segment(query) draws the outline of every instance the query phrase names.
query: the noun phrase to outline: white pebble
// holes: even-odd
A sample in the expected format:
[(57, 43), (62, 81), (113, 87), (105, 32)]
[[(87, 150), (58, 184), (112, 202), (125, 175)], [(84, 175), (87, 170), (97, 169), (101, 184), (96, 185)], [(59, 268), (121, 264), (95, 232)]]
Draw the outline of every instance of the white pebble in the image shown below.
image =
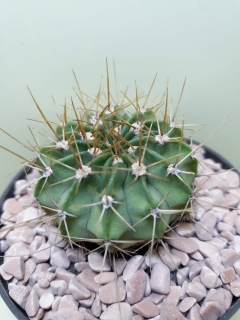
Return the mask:
[(54, 301), (54, 295), (51, 293), (44, 293), (40, 298), (39, 303), (40, 307), (44, 309), (49, 309), (53, 303)]

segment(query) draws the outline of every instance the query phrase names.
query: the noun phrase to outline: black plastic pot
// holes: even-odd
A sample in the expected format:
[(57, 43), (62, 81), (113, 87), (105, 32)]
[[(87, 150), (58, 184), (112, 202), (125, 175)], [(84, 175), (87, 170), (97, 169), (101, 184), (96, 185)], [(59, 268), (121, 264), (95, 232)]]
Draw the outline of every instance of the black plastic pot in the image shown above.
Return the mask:
[[(25, 311), (16, 304), (10, 297), (8, 293), (8, 283), (0, 275), (0, 295), (16, 318), (19, 320), (27, 320), (29, 319)], [(3, 194), (0, 199), (0, 207), (2, 207), (4, 201), (9, 198), (13, 197), (14, 193), (14, 185), (17, 180), (25, 178), (25, 171), (23, 170), (16, 175), (8, 186)], [(229, 169), (233, 167), (230, 163), (221, 156), (212, 150), (204, 146), (205, 152), (205, 157), (210, 158), (217, 162), (222, 164), (223, 169)], [(240, 308), (240, 298), (233, 298), (232, 306), (228, 309), (226, 313), (219, 319), (224, 320), (230, 319)], [(3, 262), (3, 258), (0, 258), (0, 266)], [(0, 251), (0, 256), (4, 255)], [(1, 217), (2, 211), (0, 215)]]

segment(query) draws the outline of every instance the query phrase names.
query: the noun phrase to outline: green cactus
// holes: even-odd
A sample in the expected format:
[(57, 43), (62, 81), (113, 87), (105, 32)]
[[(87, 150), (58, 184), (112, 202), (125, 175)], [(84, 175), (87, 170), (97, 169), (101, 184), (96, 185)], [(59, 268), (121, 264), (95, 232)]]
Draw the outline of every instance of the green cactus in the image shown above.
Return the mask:
[[(97, 104), (101, 111), (94, 112), (86, 107), (80, 96), (79, 97), (83, 105), (83, 111), (80, 115), (72, 102), (75, 119), (67, 120), (66, 106), (61, 125), (54, 129), (52, 124), (46, 119), (39, 106), (37, 106), (45, 121), (53, 132), (56, 141), (47, 146), (40, 147), (37, 156), (36, 167), (43, 172), (35, 187), (35, 196), (42, 208), (50, 215), (58, 221), (61, 234), (69, 238), (70, 242), (85, 241), (95, 242), (101, 245), (105, 243), (111, 244), (112, 250), (121, 250), (137, 244), (152, 242), (162, 238), (169, 225), (181, 215), (188, 212), (188, 208), (193, 192), (191, 185), (194, 180), (197, 170), (197, 160), (192, 157), (193, 151), (185, 141), (183, 135), (183, 129), (180, 124), (176, 125), (167, 117), (167, 96), (163, 120), (158, 120), (156, 108), (139, 107), (139, 103), (137, 95), (135, 100), (123, 105), (110, 106), (110, 93), (105, 106), (99, 104), (99, 94)], [(127, 110), (129, 105), (134, 106), (134, 113)]]

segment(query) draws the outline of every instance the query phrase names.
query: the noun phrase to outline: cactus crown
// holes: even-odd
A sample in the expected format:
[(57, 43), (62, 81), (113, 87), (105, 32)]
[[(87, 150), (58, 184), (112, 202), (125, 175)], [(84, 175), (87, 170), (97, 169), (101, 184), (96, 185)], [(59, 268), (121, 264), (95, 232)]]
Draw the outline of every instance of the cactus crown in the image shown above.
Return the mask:
[[(69, 238), (71, 244), (77, 241), (91, 241), (99, 244), (108, 243), (112, 245), (113, 250), (120, 250), (140, 243), (144, 243), (161, 239), (172, 221), (187, 212), (193, 192), (191, 186), (197, 171), (197, 160), (192, 157), (193, 151), (185, 141), (183, 135), (183, 126), (175, 124), (167, 116), (168, 102), (167, 93), (163, 120), (159, 120), (157, 114), (157, 108), (146, 108), (146, 102), (140, 107), (138, 92), (134, 101), (128, 99), (127, 103), (110, 105), (109, 80), (108, 81), (108, 100), (105, 105), (100, 102), (100, 90), (95, 101), (97, 105), (97, 112), (87, 108), (79, 92), (78, 96), (82, 105), (80, 114), (72, 102), (75, 119), (68, 119), (66, 106), (60, 124), (54, 129), (52, 124), (45, 117), (40, 108), (34, 100), (45, 121), (54, 134), (55, 141), (46, 146), (40, 146), (35, 165), (43, 173), (35, 187), (35, 196), (41, 206), (47, 213), (57, 219), (61, 234)], [(134, 107), (134, 112), (126, 110), (130, 106)]]

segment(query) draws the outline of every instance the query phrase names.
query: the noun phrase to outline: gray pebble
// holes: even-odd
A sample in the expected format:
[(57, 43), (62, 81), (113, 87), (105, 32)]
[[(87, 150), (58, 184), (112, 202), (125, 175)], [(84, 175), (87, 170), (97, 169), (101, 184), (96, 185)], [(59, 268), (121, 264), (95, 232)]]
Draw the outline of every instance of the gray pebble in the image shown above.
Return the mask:
[(153, 265), (159, 262), (161, 263), (162, 261), (157, 251), (154, 248), (154, 251), (153, 249), (151, 253), (151, 250), (148, 251), (146, 256), (145, 257), (145, 262), (148, 267), (153, 267)]
[(74, 310), (78, 310), (78, 305), (79, 303), (74, 299), (72, 295), (66, 295), (61, 298), (58, 310), (67, 309), (65, 308), (70, 308)]
[(189, 255), (192, 259), (199, 261), (204, 260), (204, 258), (200, 252), (198, 251), (195, 252)]
[(108, 261), (108, 260), (103, 261), (103, 257), (104, 258), (102, 254), (95, 252), (94, 253), (90, 253), (88, 256), (88, 260), (90, 268), (94, 271), (96, 272), (111, 271), (111, 267)]
[(218, 222), (217, 226), (217, 230), (220, 232), (225, 231), (230, 231), (234, 236), (236, 233), (236, 229), (227, 223), (219, 222)]
[(160, 246), (159, 245), (158, 252), (160, 257), (165, 265), (172, 271), (176, 270), (179, 266), (181, 262), (181, 259), (178, 257), (172, 254), (166, 246), (166, 249)]
[(197, 302), (201, 301), (207, 294), (207, 292), (206, 288), (202, 283), (198, 282), (191, 282), (193, 283), (189, 283), (187, 287), (186, 292), (188, 295), (189, 296), (195, 298)]
[(65, 251), (63, 250), (62, 250), (54, 253), (51, 257), (51, 261), (52, 265), (54, 265), (61, 268), (68, 269), (69, 265), (70, 267), (70, 262)]
[(97, 295), (93, 292), (91, 292), (91, 296), (89, 298), (85, 299), (79, 300), (80, 305), (87, 308), (91, 307), (95, 298), (95, 295)]
[[(181, 293), (181, 289), (183, 289), (179, 286), (170, 286), (170, 291), (168, 295), (166, 296), (166, 300), (167, 299), (173, 303), (173, 304), (177, 306), (179, 302)], [(165, 296), (164, 295), (160, 295), (161, 298), (162, 299), (155, 302), (153, 301), (155, 304), (159, 303), (163, 300)]]
[(196, 233), (197, 237), (201, 240), (207, 241), (212, 239), (213, 227), (209, 226), (210, 225), (205, 222), (197, 222), (199, 223), (195, 223)]
[(198, 196), (196, 200), (197, 204), (198, 204), (206, 210), (204, 211), (208, 211), (212, 209), (211, 208), (213, 207), (213, 204), (214, 202), (212, 198), (204, 196), (200, 196), (199, 198)]
[(190, 237), (194, 235), (196, 230), (196, 229), (193, 224), (185, 222), (181, 222), (176, 226), (175, 230), (179, 236), (188, 237)]
[(10, 289), (9, 294), (12, 299), (20, 306), (24, 309), (29, 295), (29, 291), (28, 288), (22, 285), (20, 286), (14, 285), (16, 286), (11, 289), (9, 288)]
[(62, 248), (66, 247), (67, 244), (68, 246), (68, 240), (64, 238), (59, 234), (59, 230), (54, 226), (51, 226), (47, 228), (47, 231), (48, 241), (50, 244), (56, 246), (54, 247)]
[(7, 281), (8, 281), (13, 278), (13, 275), (9, 274), (8, 273), (4, 271), (3, 266), (4, 265), (0, 265), (0, 273), (3, 279)]
[(69, 307), (65, 307), (67, 308), (61, 308), (57, 313), (58, 318), (56, 319), (59, 320), (65, 319), (72, 320), (84, 320), (84, 318), (83, 314), (76, 310)]
[(158, 293), (163, 294), (168, 294), (170, 291), (170, 271), (168, 267), (164, 264), (162, 263), (158, 263), (153, 266), (150, 281), (150, 283), (152, 290)]
[(238, 216), (235, 221), (235, 224), (236, 230), (239, 236), (240, 234), (240, 216)]
[(136, 272), (131, 278), (126, 281), (127, 299), (130, 304), (134, 304), (140, 301), (143, 297), (146, 289), (147, 283), (147, 274), (141, 269), (137, 271)]
[(159, 319), (164, 320), (182, 320), (186, 319), (179, 310), (177, 306), (175, 306), (172, 302), (165, 299), (161, 304), (161, 310), (160, 314), (161, 318)]
[(211, 270), (211, 269), (206, 266), (203, 266), (200, 274), (200, 278), (202, 283), (205, 287), (210, 289), (215, 287), (217, 283), (218, 277), (218, 275)]
[(183, 300), (186, 296), (186, 291), (188, 284), (188, 280), (185, 280), (182, 285), (180, 295), (179, 299), (180, 297), (180, 300)]
[(206, 258), (210, 258), (214, 260), (220, 261), (220, 257), (219, 250), (214, 245), (209, 242), (205, 242), (200, 240), (197, 238), (191, 239), (196, 242), (198, 245), (198, 249), (201, 254)]
[(41, 319), (44, 320), (59, 320), (58, 313), (54, 311), (49, 311), (45, 313), (43, 318)]
[(189, 272), (190, 268), (189, 267), (185, 267), (183, 268), (179, 270), (178, 269), (177, 276), (177, 282), (180, 287), (186, 279), (188, 279)]
[(43, 318), (45, 313), (45, 310), (41, 308), (40, 307), (37, 313), (34, 317), (29, 317), (30, 320), (39, 320)]
[(173, 231), (166, 232), (164, 240), (173, 247), (181, 251), (188, 253), (192, 253), (198, 250), (198, 243), (192, 239), (188, 238), (181, 237), (176, 235)]
[(58, 311), (59, 305), (62, 297), (60, 296), (56, 296), (53, 303), (52, 304), (52, 311)]
[(187, 312), (196, 302), (196, 299), (191, 297), (187, 297), (185, 298), (180, 302), (178, 306), (179, 310), (183, 313)]
[[(213, 228), (214, 228), (217, 222), (217, 218), (215, 214), (214, 215), (214, 211), (210, 210), (212, 211), (209, 211), (205, 212), (205, 213), (201, 219), (201, 222), (208, 225), (209, 226)], [(217, 207), (213, 207), (213, 209), (215, 208), (219, 208)]]
[(78, 281), (84, 285), (87, 288), (92, 291), (97, 292), (99, 288), (99, 285), (94, 281), (94, 277), (98, 274), (90, 269), (86, 269), (77, 276)]
[(76, 275), (62, 268), (58, 267), (56, 270), (56, 276), (58, 280), (63, 280), (67, 282), (68, 282), (73, 279), (76, 278)]
[(225, 176), (228, 183), (228, 186), (231, 188), (238, 188), (239, 186), (239, 174), (237, 172), (230, 170), (229, 170), (225, 172)]
[(53, 293), (53, 291), (51, 287), (45, 288), (41, 288), (37, 282), (33, 287), (33, 288), (37, 293), (39, 296), (39, 297), (43, 295), (45, 293)]
[(232, 301), (232, 297), (233, 297), (231, 292), (230, 291), (223, 288), (222, 290), (224, 295), (225, 307), (226, 311), (227, 310), (230, 308)]
[(32, 243), (33, 240), (36, 234), (36, 230), (35, 228), (25, 227), (24, 227), (20, 234), (20, 240), (29, 244)]
[(6, 251), (7, 251), (10, 245), (7, 240), (0, 240), (0, 251), (4, 253)]
[(189, 255), (184, 252), (180, 251), (176, 249), (172, 248), (171, 251), (174, 255), (180, 258), (181, 262), (182, 265), (185, 266), (186, 266), (189, 261)]
[(89, 263), (87, 262), (78, 262), (74, 264), (75, 269), (79, 272), (81, 272), (85, 269), (90, 268), (89, 265)]
[(120, 275), (124, 272), (123, 271), (127, 264), (127, 260), (123, 258), (120, 258), (116, 260), (115, 265), (116, 270), (115, 270), (118, 275)]
[(146, 291), (145, 289), (144, 297), (148, 297), (149, 296), (151, 292), (150, 279), (149, 275), (146, 273), (147, 278)]
[(99, 297), (101, 301), (102, 302), (106, 304), (110, 304), (123, 301), (125, 299), (126, 293), (126, 287), (121, 277), (116, 280), (115, 282), (115, 280), (107, 284), (100, 287), (99, 290)]
[(223, 249), (220, 251), (222, 264), (227, 268), (228, 267), (233, 267), (233, 266), (236, 261), (240, 260), (240, 254), (235, 251), (231, 249)]
[(234, 235), (229, 231), (222, 231), (220, 234), (220, 236), (224, 238), (230, 243), (234, 241)]
[(49, 287), (49, 283), (50, 284), (48, 280), (43, 278), (42, 278), (38, 280), (38, 284), (41, 288), (45, 288)]
[(205, 262), (203, 261), (198, 261), (200, 262), (196, 262), (191, 265), (189, 272), (189, 279), (191, 280), (198, 275), (199, 275), (203, 267), (204, 265), (205, 267)]
[(23, 257), (10, 257), (6, 259), (6, 257), (5, 256), (3, 267), (2, 265), (3, 271), (4, 271), (9, 274), (20, 280), (24, 278), (24, 272), (25, 266)]
[(215, 302), (221, 307), (221, 311), (220, 315), (222, 316), (225, 313), (226, 309), (225, 296), (222, 288), (217, 288), (219, 289), (210, 289), (207, 294), (206, 298), (204, 299), (203, 304), (204, 304), (208, 302)]
[[(214, 237), (213, 236), (212, 240), (211, 240), (206, 243), (211, 244), (216, 247), (219, 251), (227, 247), (227, 241), (226, 239), (221, 237), (218, 235)], [(219, 259), (218, 259), (219, 261), (221, 260)]]
[(94, 281), (99, 284), (105, 284), (117, 279), (117, 274), (114, 272), (103, 272), (99, 274), (94, 277)]
[(150, 298), (145, 298), (145, 299), (132, 306), (132, 311), (148, 319), (152, 317), (154, 317), (158, 315), (159, 313), (159, 311), (157, 307), (152, 301)]
[(140, 267), (143, 262), (144, 259), (142, 255), (136, 255), (134, 256), (128, 260), (128, 262), (123, 272), (123, 280), (126, 281), (131, 278), (131, 277)]
[(127, 303), (123, 303), (123, 302), (121, 303), (115, 303), (111, 305), (101, 314), (100, 319), (103, 320), (123, 320), (121, 319), (128, 320), (132, 320), (133, 313), (132, 312), (130, 305)]
[(28, 281), (31, 275), (32, 275), (36, 268), (36, 264), (33, 259), (34, 258), (32, 258), (28, 259), (25, 263), (24, 273), (24, 277), (22, 281), (21, 280), (21, 284), (26, 284)]
[(237, 260), (234, 264), (233, 266), (237, 274), (240, 276), (240, 260)]
[(50, 286), (54, 294), (59, 296), (63, 296), (66, 292), (68, 288), (68, 286), (66, 282), (67, 281), (61, 280), (53, 280), (50, 284)]
[(39, 297), (37, 293), (34, 289), (32, 289), (28, 297), (25, 308), (26, 312), (27, 313), (29, 317), (34, 317), (37, 313), (39, 309)]
[(223, 283), (225, 284), (229, 283), (233, 281), (235, 277), (235, 270), (233, 268), (229, 267), (225, 269), (221, 272), (221, 278)]
[(221, 311), (221, 306), (216, 302), (208, 302), (204, 304), (203, 304), (200, 309), (200, 315), (202, 316), (203, 320), (216, 320), (220, 317)]
[(32, 256), (36, 264), (42, 263), (48, 261), (50, 257), (50, 253), (51, 249), (50, 248), (50, 244), (48, 243), (44, 243), (40, 245), (40, 246), (37, 250)]
[(240, 280), (235, 280), (237, 281), (233, 281), (230, 283), (231, 287), (231, 293), (236, 297), (240, 297)]
[[(160, 303), (167, 297), (171, 294), (171, 290), (167, 296), (165, 295), (160, 294), (153, 292), (150, 294), (150, 298), (153, 302), (154, 304), (158, 304)], [(172, 286), (171, 288), (173, 288)]]
[(236, 208), (237, 204), (238, 206), (239, 200), (239, 196), (232, 193), (227, 193), (225, 196), (223, 203), (222, 201), (222, 206), (230, 207), (232, 208)]
[(189, 311), (187, 315), (187, 319), (192, 320), (202, 320), (202, 318), (200, 314), (200, 305), (196, 303)]
[(30, 244), (29, 248), (31, 253), (32, 253), (36, 252), (43, 243), (46, 243), (46, 238), (42, 236), (36, 235), (34, 238), (33, 242)]
[(99, 317), (101, 313), (102, 310), (101, 301), (98, 294), (96, 294), (95, 298), (91, 307), (92, 314), (96, 317)]
[(223, 202), (224, 196), (222, 190), (218, 189), (211, 189), (213, 190), (209, 190), (209, 197), (213, 199), (214, 199), (214, 203), (215, 205), (219, 205)]
[(208, 267), (218, 275), (220, 274), (220, 267), (221, 269), (220, 263), (216, 262), (218, 261), (213, 260), (210, 258), (206, 258), (205, 261), (206, 266)]
[(68, 248), (66, 251), (67, 256), (70, 262), (75, 262), (73, 263), (81, 262), (85, 262), (86, 260), (86, 253), (82, 250), (84, 249), (78, 249), (80, 248), (76, 249)]
[(238, 214), (236, 210), (232, 210), (230, 211), (229, 212), (229, 213), (225, 215), (223, 219), (223, 223), (226, 223), (233, 227), (234, 227), (234, 226), (236, 222), (236, 220), (238, 216)]
[(69, 283), (69, 290), (73, 296), (75, 300), (87, 299), (88, 298), (91, 296), (91, 292), (84, 286), (78, 281), (76, 280), (71, 280)]

